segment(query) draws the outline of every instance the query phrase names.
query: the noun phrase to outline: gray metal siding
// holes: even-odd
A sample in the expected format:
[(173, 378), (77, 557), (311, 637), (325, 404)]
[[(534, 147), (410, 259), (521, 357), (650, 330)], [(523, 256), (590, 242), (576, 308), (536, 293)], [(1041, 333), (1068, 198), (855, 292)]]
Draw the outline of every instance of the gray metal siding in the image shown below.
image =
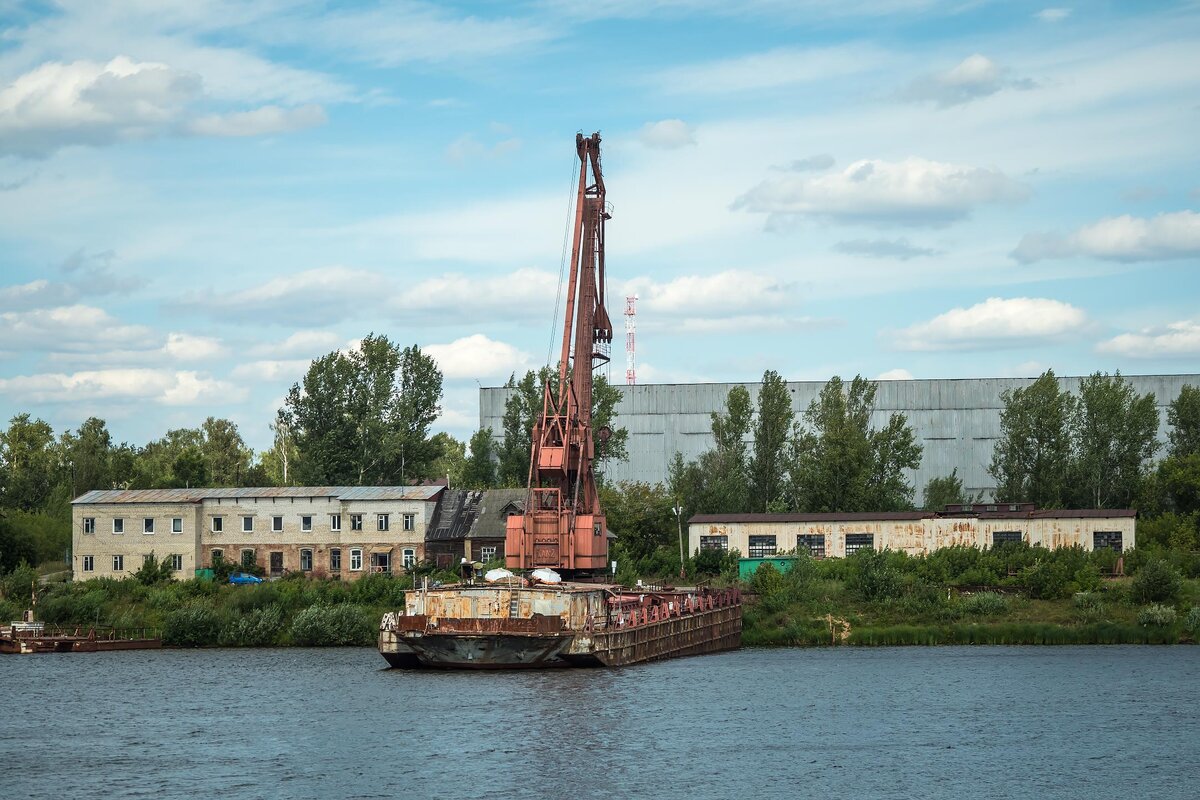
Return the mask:
[[(1030, 385), (1034, 378), (986, 378), (982, 379), (939, 379), (878, 382), (873, 425), (882, 426), (893, 412), (905, 413), (924, 452), (921, 468), (909, 474), (920, 502), (920, 492), (929, 478), (945, 476), (956, 468), (968, 491), (992, 493), (995, 484), (987, 471), (1000, 427), (1001, 392)], [(619, 386), (624, 396), (618, 405), (616, 425), (629, 429), (629, 460), (606, 466), (606, 475), (615, 480), (632, 480), (654, 483), (665, 481), (668, 464), (676, 451), (690, 461), (712, 447), (711, 413), (723, 410), (728, 392), (738, 383)], [(1185, 384), (1200, 386), (1200, 374), (1126, 376), (1139, 394), (1154, 392), (1160, 413), (1159, 438), (1165, 442), (1167, 430), (1166, 409)], [(482, 388), (480, 392), (480, 427), (491, 427), (499, 440), (502, 434), (502, 417), (509, 390), (504, 388)], [(801, 414), (820, 392), (824, 382), (789, 382), (793, 411)], [(1061, 377), (1060, 386), (1077, 393), (1081, 377)], [(755, 404), (761, 384), (745, 384)]]

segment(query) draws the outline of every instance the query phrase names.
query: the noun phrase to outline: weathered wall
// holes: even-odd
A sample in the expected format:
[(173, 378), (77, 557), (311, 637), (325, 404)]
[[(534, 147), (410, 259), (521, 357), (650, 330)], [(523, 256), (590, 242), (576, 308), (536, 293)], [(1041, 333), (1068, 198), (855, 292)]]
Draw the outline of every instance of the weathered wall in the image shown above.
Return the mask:
[[(155, 503), (151, 504), (113, 504), (72, 506), (72, 570), (75, 581), (98, 577), (124, 577), (137, 571), (142, 565), (145, 556), (152, 554), (161, 560), (177, 555), (183, 556), (181, 574), (191, 576), (198, 563), (198, 529), (201, 523), (198, 503)], [(143, 533), (143, 521), (147, 518), (154, 519), (154, 533)], [(123, 555), (123, 569), (118, 571), (113, 568), (113, 555)], [(113, 533), (114, 519), (124, 520), (124, 533)], [(95, 533), (84, 533), (87, 518), (95, 519)], [(93, 556), (94, 568), (90, 571), (84, 571), (85, 556)], [(181, 519), (182, 529), (180, 533), (172, 533), (173, 519)]]
[(1078, 545), (1087, 550), (1093, 550), (1093, 533), (1100, 531), (1116, 531), (1121, 533), (1123, 550), (1135, 547), (1135, 519), (1131, 517), (1084, 518), (1064, 516), (1055, 518), (1010, 519), (933, 517), (916, 520), (869, 520), (846, 522), (790, 522), (766, 520), (758, 522), (689, 523), (689, 552), (694, 553), (700, 546), (700, 536), (728, 536), (728, 549), (736, 549), (744, 556), (749, 555), (749, 536), (775, 536), (777, 553), (796, 549), (799, 534), (824, 536), (826, 557), (845, 557), (847, 534), (874, 534), (874, 549), (902, 550), (912, 555), (925, 554), (935, 549), (954, 545), (991, 546), (995, 531), (1018, 531), (1026, 543), (1053, 548)]
[[(894, 411), (905, 413), (924, 451), (922, 466), (910, 475), (920, 503), (920, 492), (930, 478), (949, 475), (956, 467), (967, 491), (991, 493), (996, 486), (987, 471), (1000, 427), (1001, 392), (1030, 385), (1032, 378), (988, 378), (984, 379), (940, 379), (878, 382), (877, 403), (873, 423), (880, 428)], [(619, 386), (624, 395), (617, 407), (617, 425), (629, 429), (629, 461), (605, 466), (609, 477), (616, 480), (637, 480), (653, 484), (665, 480), (670, 460), (677, 451), (690, 461), (712, 447), (710, 413), (724, 410), (726, 398), (734, 383)], [(1200, 374), (1126, 376), (1138, 393), (1154, 392), (1160, 411), (1160, 439), (1166, 439), (1166, 408), (1185, 384), (1200, 385)], [(504, 405), (510, 390), (502, 388), (480, 389), (480, 424), (501, 436)], [(788, 383), (794, 412), (802, 413), (825, 385), (822, 381)], [(1077, 392), (1080, 377), (1063, 377), (1059, 383), (1066, 389)], [(760, 384), (745, 384), (756, 404)]]

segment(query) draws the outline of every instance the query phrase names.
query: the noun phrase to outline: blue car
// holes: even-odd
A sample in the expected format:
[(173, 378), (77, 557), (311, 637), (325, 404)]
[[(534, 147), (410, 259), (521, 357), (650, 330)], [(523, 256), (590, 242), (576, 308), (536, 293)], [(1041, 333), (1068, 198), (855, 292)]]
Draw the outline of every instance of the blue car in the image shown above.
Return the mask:
[(263, 579), (248, 573), (238, 572), (230, 575), (228, 583), (237, 585), (254, 584), (262, 583)]

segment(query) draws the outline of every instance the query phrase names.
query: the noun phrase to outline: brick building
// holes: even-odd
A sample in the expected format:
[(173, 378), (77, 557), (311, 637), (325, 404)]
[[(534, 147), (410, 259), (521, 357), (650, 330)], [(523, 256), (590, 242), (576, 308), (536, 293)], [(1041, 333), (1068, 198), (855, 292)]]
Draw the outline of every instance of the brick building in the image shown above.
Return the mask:
[(243, 564), (257, 563), (275, 577), (289, 571), (352, 580), (372, 572), (392, 574), (426, 559), (425, 535), (445, 486), (386, 487), (287, 487), (206, 489), (94, 490), (72, 502), (72, 569), (75, 580), (106, 576), (119, 578), (135, 573), (150, 554), (170, 562), (181, 576), (190, 576), (198, 568), (211, 567), (214, 557)]

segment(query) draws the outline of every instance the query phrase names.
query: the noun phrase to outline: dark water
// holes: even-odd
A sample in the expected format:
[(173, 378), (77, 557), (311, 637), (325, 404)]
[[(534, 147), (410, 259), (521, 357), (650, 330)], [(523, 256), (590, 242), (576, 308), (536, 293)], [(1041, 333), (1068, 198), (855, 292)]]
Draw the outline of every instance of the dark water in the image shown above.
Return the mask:
[(727, 798), (1200, 798), (1200, 717), (1195, 700), (1200, 677), (1200, 648), (1183, 647), (957, 648), (750, 650), (608, 671), (418, 673), (390, 670), (373, 650), (215, 650), (0, 657), (0, 797), (293, 798)]

